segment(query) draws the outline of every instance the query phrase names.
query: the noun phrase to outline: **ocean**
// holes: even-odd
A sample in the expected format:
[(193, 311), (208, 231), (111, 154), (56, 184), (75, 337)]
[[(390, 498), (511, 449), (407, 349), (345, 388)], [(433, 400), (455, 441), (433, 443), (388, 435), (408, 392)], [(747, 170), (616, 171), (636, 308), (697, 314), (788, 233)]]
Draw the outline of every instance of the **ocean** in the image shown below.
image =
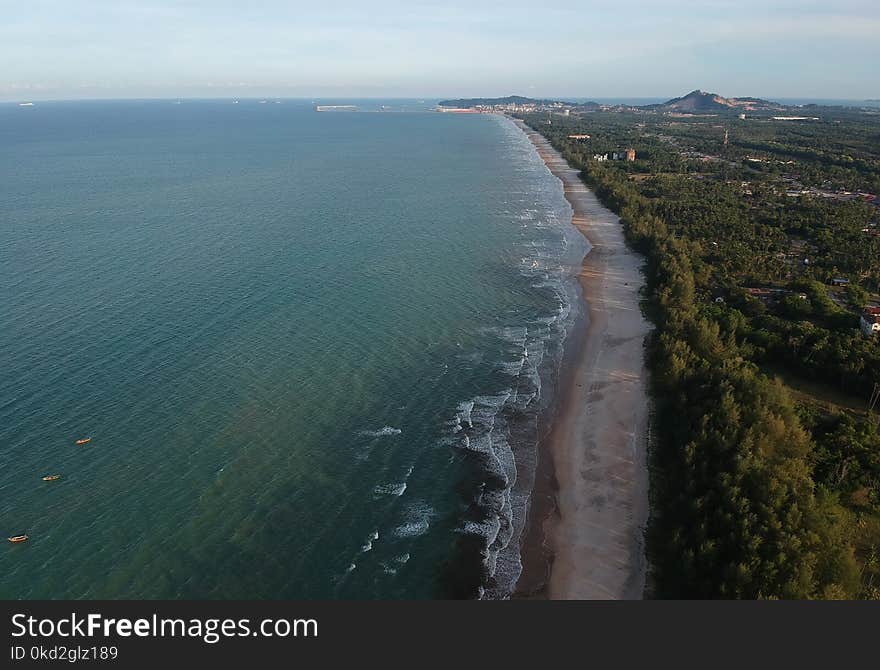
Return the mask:
[(374, 112), (317, 113), (308, 101), (192, 101), (41, 102), (31, 107), (0, 106), (0, 533), (30, 535), (29, 542), (0, 546), (0, 598), (373, 598), (508, 597), (519, 573), (519, 541), (541, 430), (547, 425), (566, 337), (582, 314), (575, 274), (588, 245), (573, 227), (561, 185), (547, 170), (526, 137), (509, 120), (487, 115), (437, 114), (396, 100)]

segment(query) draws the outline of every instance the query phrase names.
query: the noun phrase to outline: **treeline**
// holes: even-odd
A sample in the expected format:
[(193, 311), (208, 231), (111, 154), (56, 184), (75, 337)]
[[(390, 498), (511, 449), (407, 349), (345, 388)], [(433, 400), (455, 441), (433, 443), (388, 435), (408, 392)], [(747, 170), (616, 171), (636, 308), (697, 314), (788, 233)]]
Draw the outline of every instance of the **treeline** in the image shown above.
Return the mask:
[(656, 448), (655, 500), (660, 504), (650, 535), (659, 595), (686, 597), (769, 598), (852, 597), (859, 591), (859, 572), (841, 518), (845, 513), (830, 493), (817, 488), (811, 477), (809, 439), (786, 392), (740, 355), (738, 343), (705, 314), (697, 295), (697, 284), (710, 273), (690, 241), (671, 237), (664, 223), (632, 193), (597, 168), (587, 178), (620, 214), (629, 239), (648, 259), (657, 336), (653, 344), (651, 363), (656, 390), (659, 439)]
[[(608, 198), (624, 194), (623, 200), (639, 200), (667, 225), (669, 235), (689, 239), (710, 273), (700, 285), (705, 298), (723, 297), (746, 318), (738, 330), (738, 338), (753, 343), (753, 362), (775, 361), (798, 375), (830, 383), (842, 391), (867, 396), (880, 374), (880, 349), (858, 334), (859, 312), (880, 285), (880, 242), (876, 208), (861, 201), (842, 202), (820, 197), (788, 197), (765, 172), (720, 161), (701, 163), (698, 174), (691, 172), (697, 161), (684, 161), (675, 173), (675, 158), (680, 147), (657, 138), (663, 133), (675, 133), (679, 139), (705, 131), (718, 135), (718, 129), (701, 120), (692, 124), (671, 125), (666, 120), (649, 121), (638, 138), (639, 117), (593, 115), (564, 124), (538, 127), (561, 147), (569, 161), (615, 180)], [(850, 279), (851, 289), (864, 295), (861, 301), (848, 300), (848, 310), (837, 309), (824, 291), (810, 289), (808, 300), (782, 299), (767, 308), (761, 301), (744, 296), (743, 287), (767, 287), (800, 292), (800, 285), (828, 284), (837, 276)], [(613, 144), (623, 139), (638, 147), (638, 161), (596, 164), (591, 161), (593, 146)], [(591, 132), (594, 139), (587, 143), (566, 142), (569, 132)]]
[[(735, 326), (717, 318), (715, 303), (706, 298), (715, 269), (708, 263), (704, 243), (671, 230), (656, 199), (645, 197), (623, 171), (575, 157), (568, 141), (547, 133), (609, 208), (619, 213), (630, 244), (646, 256), (651, 318), (657, 324), (648, 355), (654, 392), (657, 434), (652, 456), (653, 516), (647, 536), (656, 594), (661, 597), (698, 598), (847, 598), (874, 594), (864, 587), (851, 536), (851, 516), (829, 483), (832, 477), (816, 477), (816, 447), (785, 387), (760, 372)], [(834, 457), (825, 453), (823, 472), (834, 470)]]

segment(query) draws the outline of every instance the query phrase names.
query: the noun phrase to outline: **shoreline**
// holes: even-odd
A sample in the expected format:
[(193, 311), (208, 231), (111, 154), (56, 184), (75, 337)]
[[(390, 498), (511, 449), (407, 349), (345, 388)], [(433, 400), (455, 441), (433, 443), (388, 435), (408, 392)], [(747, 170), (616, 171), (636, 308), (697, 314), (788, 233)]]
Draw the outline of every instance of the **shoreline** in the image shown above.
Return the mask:
[(605, 207), (548, 141), (521, 121), (511, 119), (529, 139), (551, 173), (562, 181), (565, 197), (572, 208), (572, 223), (592, 245), (577, 273), (587, 314), (585, 328), (578, 324), (566, 345), (565, 365), (560, 373), (558, 406), (550, 431), (539, 446), (538, 465), (521, 545), (523, 571), (516, 587), (514, 598), (585, 599), (642, 599), (646, 580), (644, 533), (648, 515), (647, 437), (648, 415), (644, 339), (651, 327), (640, 311), (640, 291), (644, 284), (641, 257), (627, 247), (618, 217)]

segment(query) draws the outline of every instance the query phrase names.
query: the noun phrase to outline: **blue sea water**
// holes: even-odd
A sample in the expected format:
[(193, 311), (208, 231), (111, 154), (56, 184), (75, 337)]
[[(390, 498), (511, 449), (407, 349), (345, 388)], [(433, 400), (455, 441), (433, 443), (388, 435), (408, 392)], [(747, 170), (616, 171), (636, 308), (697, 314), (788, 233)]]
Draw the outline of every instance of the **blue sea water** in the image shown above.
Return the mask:
[(0, 546), (0, 598), (418, 598), (509, 594), (519, 572), (518, 545), (543, 412), (551, 401), (564, 339), (579, 314), (574, 274), (587, 245), (573, 228), (561, 189), (518, 129), (501, 117), (401, 111), (396, 113), (317, 113), (305, 102), (242, 101), (43, 102), (32, 107), (0, 106), (0, 534), (29, 533), (29, 542)]

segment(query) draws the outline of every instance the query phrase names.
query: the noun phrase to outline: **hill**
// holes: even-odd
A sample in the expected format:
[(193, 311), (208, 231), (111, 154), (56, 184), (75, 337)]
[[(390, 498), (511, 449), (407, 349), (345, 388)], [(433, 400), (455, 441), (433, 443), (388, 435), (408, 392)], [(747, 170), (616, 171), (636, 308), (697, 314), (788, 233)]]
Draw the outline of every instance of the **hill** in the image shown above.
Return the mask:
[(534, 109), (554, 109), (562, 107), (569, 108), (573, 111), (593, 111), (601, 109), (616, 111), (639, 110), (665, 112), (696, 113), (749, 112), (761, 111), (765, 112), (785, 110), (785, 106), (778, 103), (754, 97), (726, 98), (714, 93), (704, 92), (698, 89), (680, 97), (671, 99), (664, 103), (639, 106), (633, 106), (624, 104), (604, 105), (591, 101), (578, 103), (549, 99), (537, 99), (515, 95), (493, 98), (468, 98), (443, 100), (438, 103), (439, 107), (468, 109), (479, 108), (530, 107)]
[(780, 104), (758, 98), (725, 98), (715, 93), (708, 93), (697, 89), (681, 97), (672, 99), (659, 105), (650, 105), (649, 107), (663, 111), (694, 112), (746, 111), (774, 111), (784, 109)]

